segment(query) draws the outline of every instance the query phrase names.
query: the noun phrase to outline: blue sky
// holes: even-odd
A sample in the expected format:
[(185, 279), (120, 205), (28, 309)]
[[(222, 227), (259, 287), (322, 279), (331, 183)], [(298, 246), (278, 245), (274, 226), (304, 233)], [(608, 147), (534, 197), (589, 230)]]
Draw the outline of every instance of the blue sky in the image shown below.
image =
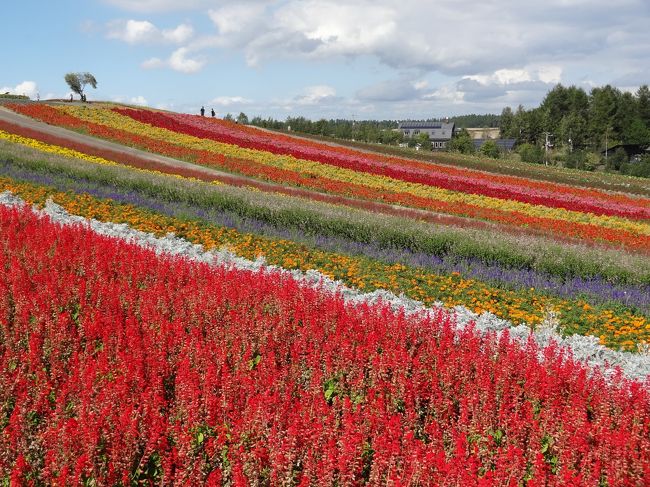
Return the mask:
[(628, 91), (650, 82), (650, 2), (646, 0), (547, 0), (543, 2), (524, 0), (462, 1), (456, 0), (243, 0), (236, 2), (217, 0), (65, 0), (53, 2), (25, 0), (3, 5), (2, 54), (0, 90), (46, 97), (65, 97), (69, 93), (62, 76), (69, 71), (90, 71), (98, 79), (98, 90), (88, 90), (89, 98), (144, 104), (184, 112), (195, 112), (203, 105), (222, 115), (228, 112), (283, 118), (300, 115), (315, 118), (395, 119), (440, 117), (471, 113), (499, 113), (504, 106), (535, 106), (557, 82), (589, 88), (609, 83)]

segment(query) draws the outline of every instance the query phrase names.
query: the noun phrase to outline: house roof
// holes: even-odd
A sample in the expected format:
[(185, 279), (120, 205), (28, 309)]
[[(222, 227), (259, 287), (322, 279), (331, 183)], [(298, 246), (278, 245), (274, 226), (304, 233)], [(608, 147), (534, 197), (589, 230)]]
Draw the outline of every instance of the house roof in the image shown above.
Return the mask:
[(650, 146), (648, 146), (637, 144), (617, 144), (602, 150), (601, 149), (601, 154), (605, 154), (605, 152), (611, 153), (615, 151), (620, 148), (624, 150), (629, 154), (640, 154), (644, 152), (650, 152)]
[(451, 122), (447, 123), (443, 122), (434, 122), (408, 121), (404, 121), (399, 123), (399, 129), (438, 129), (453, 130), (455, 123)]

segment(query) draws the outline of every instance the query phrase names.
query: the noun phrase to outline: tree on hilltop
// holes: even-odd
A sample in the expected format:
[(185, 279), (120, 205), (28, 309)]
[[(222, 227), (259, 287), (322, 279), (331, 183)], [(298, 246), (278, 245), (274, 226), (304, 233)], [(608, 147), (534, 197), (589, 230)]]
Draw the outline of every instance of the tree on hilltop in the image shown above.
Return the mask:
[(95, 78), (92, 74), (88, 72), (82, 73), (78, 73), (67, 73), (64, 78), (71, 90), (79, 95), (82, 101), (86, 101), (86, 97), (84, 94), (84, 90), (87, 84), (96, 89), (97, 85), (97, 82)]
[(240, 124), (248, 124), (249, 122), (249, 120), (247, 116), (244, 112), (240, 112), (240, 113), (237, 117), (236, 121)]

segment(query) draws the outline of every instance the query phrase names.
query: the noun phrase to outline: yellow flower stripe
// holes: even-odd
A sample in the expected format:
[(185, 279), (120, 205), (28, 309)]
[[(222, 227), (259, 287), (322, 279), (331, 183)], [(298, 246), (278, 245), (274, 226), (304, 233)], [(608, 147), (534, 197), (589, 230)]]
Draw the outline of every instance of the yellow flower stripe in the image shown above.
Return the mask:
[(86, 194), (76, 195), (33, 184), (17, 182), (0, 176), (0, 191), (9, 190), (31, 204), (43, 205), (48, 198), (61, 205), (70, 213), (107, 222), (126, 223), (139, 230), (162, 236), (171, 232), (194, 243), (202, 244), (206, 249), (227, 248), (236, 254), (249, 259), (265, 256), (268, 263), (290, 269), (315, 270), (366, 292), (382, 288), (398, 294), (402, 293), (429, 306), (439, 300), (449, 307), (462, 305), (478, 313), (489, 311), (502, 318), (517, 323), (536, 325), (542, 322), (547, 312), (551, 309), (559, 315), (560, 322), (567, 332), (598, 336), (604, 345), (635, 351), (638, 343), (650, 343), (650, 320), (644, 316), (621, 310), (614, 310), (604, 306), (592, 306), (582, 300), (566, 300), (539, 294), (534, 290), (513, 291), (498, 289), (472, 279), (462, 279), (458, 273), (443, 276), (421, 268), (410, 267), (399, 263), (389, 264), (367, 258), (343, 255), (311, 248), (288, 240), (272, 239), (239, 232), (235, 230), (188, 220), (180, 220), (133, 206), (95, 198)]
[(67, 106), (55, 108), (71, 115), (87, 121), (125, 130), (135, 134), (169, 142), (193, 149), (203, 150), (235, 158), (248, 159), (274, 167), (319, 177), (362, 185), (376, 189), (407, 193), (422, 197), (454, 203), (470, 204), (495, 210), (518, 212), (535, 217), (548, 218), (595, 225), (622, 230), (641, 235), (650, 235), (650, 225), (614, 216), (597, 215), (575, 211), (532, 204), (448, 190), (415, 183), (407, 182), (384, 176), (369, 174), (284, 155), (280, 155), (199, 138), (148, 125), (107, 109)]
[[(13, 134), (0, 130), (0, 139), (3, 140), (35, 149), (42, 152), (82, 160), (89, 163), (110, 166), (114, 166), (129, 167), (129, 169), (142, 173), (161, 175), (178, 179), (199, 181), (198, 179), (175, 174), (165, 173), (154, 170), (138, 168), (103, 158), (56, 145), (50, 144), (33, 139)], [(223, 183), (218, 181), (210, 181), (211, 184), (219, 185)]]

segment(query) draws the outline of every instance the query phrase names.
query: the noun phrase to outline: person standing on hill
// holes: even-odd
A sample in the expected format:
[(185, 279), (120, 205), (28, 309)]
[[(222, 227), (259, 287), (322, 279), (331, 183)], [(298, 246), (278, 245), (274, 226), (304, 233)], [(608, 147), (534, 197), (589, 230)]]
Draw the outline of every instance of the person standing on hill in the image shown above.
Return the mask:
[(200, 115), (203, 116), (204, 116), (205, 112), (205, 110), (203, 106), (202, 106), (200, 110)]
[(211, 117), (214, 118), (216, 114), (214, 110), (215, 109), (211, 109)]

